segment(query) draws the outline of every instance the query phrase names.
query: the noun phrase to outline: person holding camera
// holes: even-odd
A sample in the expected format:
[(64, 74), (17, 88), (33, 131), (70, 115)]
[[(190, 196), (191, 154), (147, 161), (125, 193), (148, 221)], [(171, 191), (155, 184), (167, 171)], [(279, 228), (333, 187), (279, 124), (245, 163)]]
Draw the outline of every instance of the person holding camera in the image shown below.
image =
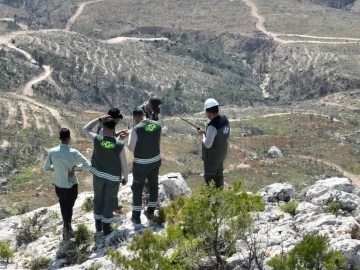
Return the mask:
[[(94, 204), (94, 215), (96, 232), (100, 232), (102, 231), (105, 236), (112, 232), (111, 223), (113, 221), (114, 199), (117, 195), (121, 181), (122, 185), (126, 185), (128, 178), (128, 170), (124, 146), (123, 142), (114, 137), (116, 122), (110, 115), (105, 115), (97, 119), (94, 119), (84, 126), (83, 130), (86, 136), (94, 145), (92, 160), (92, 166), (90, 170), (93, 174)], [(91, 130), (101, 122), (103, 125), (103, 135), (96, 134)], [(122, 180), (121, 173), (123, 174), (124, 179)]]

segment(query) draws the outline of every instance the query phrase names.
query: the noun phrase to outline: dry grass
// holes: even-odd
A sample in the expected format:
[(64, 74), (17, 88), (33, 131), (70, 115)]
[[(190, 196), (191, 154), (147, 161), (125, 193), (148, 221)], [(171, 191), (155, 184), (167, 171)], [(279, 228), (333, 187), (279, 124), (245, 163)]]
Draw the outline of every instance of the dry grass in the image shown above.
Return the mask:
[(268, 30), (277, 33), (290, 34), (298, 34), (318, 36), (343, 37), (358, 38), (360, 34), (359, 21), (359, 14), (349, 12), (343, 10), (335, 9), (303, 2), (290, 0), (276, 0), (272, 1), (262, 0), (254, 0), (253, 2), (258, 6), (260, 14), (266, 18), (265, 25)]
[(99, 36), (103, 38), (110, 38), (123, 35), (139, 28), (139, 36), (145, 36), (153, 32), (157, 32), (155, 28), (159, 27), (164, 29), (169, 28), (176, 29), (180, 31), (185, 30), (205, 31), (218, 34), (226, 32), (233, 34), (250, 33), (255, 29), (255, 22), (250, 16), (249, 10), (243, 2), (239, 1), (227, 1), (213, 0), (209, 1), (201, 0), (194, 1), (188, 0), (183, 1), (167, 0), (134, 0), (118, 1), (114, 0), (110, 0), (105, 3), (98, 3), (86, 6), (83, 13), (74, 26), (72, 30), (92, 36)]

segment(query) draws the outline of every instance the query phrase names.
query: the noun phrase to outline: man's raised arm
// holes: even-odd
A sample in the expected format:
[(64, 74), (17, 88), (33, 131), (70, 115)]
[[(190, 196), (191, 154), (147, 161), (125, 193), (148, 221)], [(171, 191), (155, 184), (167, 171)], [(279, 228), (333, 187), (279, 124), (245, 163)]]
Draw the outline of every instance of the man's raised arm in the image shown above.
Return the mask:
[(91, 121), (87, 124), (84, 126), (83, 131), (88, 139), (92, 142), (94, 142), (95, 138), (98, 135), (92, 131), (93, 127), (94, 127), (100, 122), (99, 118), (97, 118)]

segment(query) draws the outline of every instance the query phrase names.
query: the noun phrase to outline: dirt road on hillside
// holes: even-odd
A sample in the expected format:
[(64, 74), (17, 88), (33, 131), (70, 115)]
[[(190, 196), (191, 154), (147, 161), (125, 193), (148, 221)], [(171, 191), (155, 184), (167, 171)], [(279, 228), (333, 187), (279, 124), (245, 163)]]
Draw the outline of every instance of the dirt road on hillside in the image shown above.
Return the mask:
[[(17, 21), (17, 24), (20, 28), (22, 30), (28, 30), (28, 26), (22, 23), (18, 23)], [(0, 21), (5, 21), (9, 22), (9, 21), (13, 22), (15, 21), (14, 18), (0, 18)]]
[[(309, 35), (289, 34), (285, 34), (275, 33), (267, 30), (264, 24), (266, 19), (261, 15), (259, 13), (257, 6), (250, 0), (243, 0), (243, 2), (251, 8), (251, 15), (258, 20), (256, 24), (256, 28), (270, 38), (280, 43), (285, 44), (301, 43), (324, 44), (331, 44), (335, 45), (348, 44), (355, 44), (360, 43), (360, 39), (356, 38), (336, 37), (331, 37), (313, 36)], [(303, 40), (294, 40), (282, 39), (278, 36), (294, 37), (307, 38)], [(319, 41), (313, 39), (334, 40), (345, 40), (343, 41)]]
[(163, 41), (167, 41), (170, 39), (166, 38), (145, 38), (127, 37), (117, 37), (115, 38), (109, 39), (104, 41), (105, 43), (110, 44), (115, 44), (120, 43), (126, 41), (140, 41), (138, 40), (147, 41), (156, 41), (154, 40)]
[(75, 14), (69, 19), (65, 27), (65, 30), (70, 30), (72, 26), (76, 21), (78, 18), (82, 13), (85, 6), (92, 3), (101, 2), (106, 1), (104, 0), (93, 0), (95, 1), (83, 2), (79, 3), (78, 9), (77, 10)]
[(29, 96), (33, 96), (33, 91), (32, 86), (44, 80), (51, 74), (52, 70), (50, 67), (51, 66), (43, 66), (44, 70), (44, 72), (27, 83), (22, 92), (24, 93), (22, 94)]
[(337, 170), (342, 173), (345, 177), (349, 178), (357, 187), (360, 187), (360, 176), (343, 170), (339, 165), (335, 164), (325, 160), (312, 157), (308, 156), (298, 155), (294, 157), (296, 157), (307, 160), (310, 160), (316, 162), (322, 163), (325, 165), (336, 168), (336, 170)]

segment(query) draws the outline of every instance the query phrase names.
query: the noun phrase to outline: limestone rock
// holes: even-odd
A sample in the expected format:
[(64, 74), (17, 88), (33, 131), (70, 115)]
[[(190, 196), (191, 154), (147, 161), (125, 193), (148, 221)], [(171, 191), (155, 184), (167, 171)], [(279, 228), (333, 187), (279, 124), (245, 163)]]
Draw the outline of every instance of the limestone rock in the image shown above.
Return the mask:
[(328, 178), (324, 180), (319, 180), (310, 188), (306, 194), (306, 201), (311, 201), (311, 200), (320, 196), (330, 190), (336, 190), (351, 193), (355, 190), (355, 187), (348, 178), (344, 178), (332, 177), (333, 178)]
[(164, 176), (159, 179), (159, 199), (158, 199), (160, 206), (163, 206), (182, 195), (189, 196), (191, 195), (191, 191), (190, 189), (183, 178), (180, 173), (171, 173)]
[(268, 153), (268, 157), (273, 158), (278, 158), (283, 157), (283, 155), (280, 149), (275, 146), (273, 146), (269, 149)]
[(358, 223), (353, 223), (352, 227), (351, 228), (351, 238), (353, 239), (360, 240), (360, 227)]
[(333, 201), (339, 202), (341, 205), (341, 209), (350, 212), (356, 209), (360, 203), (360, 197), (352, 192), (358, 191), (348, 178), (340, 178), (334, 177), (323, 180), (318, 181), (307, 191), (305, 199), (308, 202), (310, 202), (319, 206), (324, 206)]
[(295, 198), (295, 191), (292, 185), (286, 183), (284, 184), (280, 183), (276, 183), (265, 187), (258, 191), (258, 195), (259, 194), (264, 197), (264, 200), (268, 202), (279, 202), (281, 201), (288, 202)]
[(360, 241), (352, 239), (343, 239), (343, 240), (331, 242), (331, 246), (336, 249), (340, 251), (350, 264), (358, 266), (360, 265)]

